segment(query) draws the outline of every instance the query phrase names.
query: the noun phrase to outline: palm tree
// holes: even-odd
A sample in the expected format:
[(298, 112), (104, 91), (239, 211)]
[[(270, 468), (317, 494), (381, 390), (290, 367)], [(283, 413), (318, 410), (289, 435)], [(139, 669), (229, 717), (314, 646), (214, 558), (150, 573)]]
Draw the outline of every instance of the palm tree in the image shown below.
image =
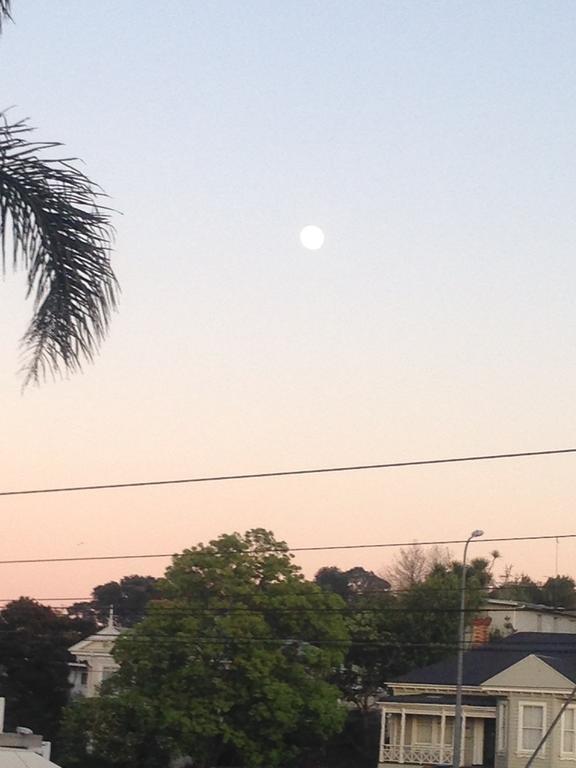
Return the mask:
[(3, 20), (11, 18), (10, 14), (11, 6), (11, 0), (0, 0), (0, 29), (1, 31)]
[[(31, 323), (23, 337), (25, 384), (43, 379), (46, 375), (78, 370), (83, 362), (92, 360), (108, 329), (111, 311), (115, 308), (119, 288), (110, 263), (110, 251), (113, 234), (109, 209), (101, 204), (103, 193), (71, 160), (46, 158), (46, 152), (60, 144), (30, 141), (31, 129), (26, 121), (9, 122), (6, 114), (0, 112), (0, 260), (4, 271), (9, 260), (14, 268), (27, 270), (27, 297), (34, 296), (34, 311)], [(0, 0), (0, 32), (4, 21), (10, 18), (11, 0)]]

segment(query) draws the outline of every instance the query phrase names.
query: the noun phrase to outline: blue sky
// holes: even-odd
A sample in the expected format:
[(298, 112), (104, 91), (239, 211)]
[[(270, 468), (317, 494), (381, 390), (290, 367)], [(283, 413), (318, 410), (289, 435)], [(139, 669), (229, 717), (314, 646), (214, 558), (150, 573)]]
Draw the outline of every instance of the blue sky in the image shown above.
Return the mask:
[[(30, 117), (40, 139), (61, 140), (105, 189), (118, 214), (115, 263), (123, 288), (122, 304), (100, 358), (84, 375), (20, 394), (17, 343), (32, 309), (23, 302), (23, 280), (10, 276), (1, 287), (0, 389), (7, 410), (1, 459), (7, 488), (200, 474), (569, 446), (574, 442), (576, 219), (574, 215), (576, 146), (576, 6), (569, 2), (403, 2), (166, 0), (163, 4), (130, 0), (14, 2), (15, 25), (7, 26), (0, 45), (0, 106), (16, 117)], [(293, 544), (460, 537), (481, 524), (493, 535), (571, 532), (573, 459), (555, 459), (497, 467), (203, 490), (44, 500), (41, 506), (14, 501), (7, 511), (30, 530), (49, 525), (55, 532), (50, 551), (62, 555), (81, 545), (90, 553), (178, 549), (230, 529), (266, 525)], [(504, 557), (539, 577), (551, 571), (549, 551), (507, 548)], [(308, 222), (324, 227), (327, 245), (313, 254), (300, 248), (297, 232)], [(13, 526), (4, 542), (11, 553), (47, 550)], [(13, 572), (13, 589), (36, 589), (38, 575)], [(78, 574), (85, 587), (101, 572)], [(375, 568), (383, 564), (381, 552), (365, 563)], [(153, 521), (162, 509), (162, 535)]]

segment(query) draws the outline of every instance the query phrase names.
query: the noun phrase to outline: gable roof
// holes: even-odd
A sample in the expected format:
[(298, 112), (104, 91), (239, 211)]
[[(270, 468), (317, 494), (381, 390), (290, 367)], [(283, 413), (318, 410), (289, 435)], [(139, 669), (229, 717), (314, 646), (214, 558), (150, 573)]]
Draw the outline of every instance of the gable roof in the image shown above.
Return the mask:
[(563, 674), (553, 667), (546, 659), (530, 654), (514, 664), (484, 682), (483, 686), (489, 688), (525, 688), (528, 680), (530, 688), (544, 690), (572, 688), (574, 683)]
[(114, 646), (116, 640), (120, 633), (117, 629), (114, 633), (105, 632), (101, 631), (87, 638), (76, 643), (68, 649), (73, 655), (110, 655)]
[[(500, 641), (486, 644), (470, 650), (464, 654), (463, 675), (463, 686), (479, 686), (530, 655), (534, 655), (572, 682), (576, 684), (576, 633), (540, 633), (526, 632), (514, 634)], [(399, 678), (396, 682), (413, 683), (428, 685), (456, 685), (457, 660), (455, 656), (432, 665), (414, 670)]]
[(86, 638), (76, 643), (68, 649), (73, 655), (81, 654), (94, 655), (110, 655), (111, 652), (117, 639), (125, 629), (116, 627), (112, 607), (108, 620), (107, 625), (97, 632)]

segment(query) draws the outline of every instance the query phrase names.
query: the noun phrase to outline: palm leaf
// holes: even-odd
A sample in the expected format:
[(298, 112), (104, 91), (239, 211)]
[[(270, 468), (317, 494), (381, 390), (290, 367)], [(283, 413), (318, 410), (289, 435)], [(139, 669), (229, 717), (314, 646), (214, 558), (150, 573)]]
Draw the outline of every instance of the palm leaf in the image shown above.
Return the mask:
[(7, 19), (11, 19), (11, 0), (0, 0), (0, 33), (2, 30), (3, 22)]
[(30, 325), (23, 338), (25, 384), (45, 378), (46, 374), (79, 370), (83, 361), (91, 361), (107, 331), (111, 312), (116, 306), (118, 285), (110, 264), (110, 247), (113, 233), (109, 210), (100, 204), (102, 193), (70, 160), (46, 159), (44, 154), (59, 144), (30, 142), (29, 137), (30, 127), (23, 121), (9, 124), (5, 116), (0, 114), (0, 258), (4, 272), (10, 255), (13, 269), (22, 267), (28, 271), (27, 296), (34, 295), (34, 314)]

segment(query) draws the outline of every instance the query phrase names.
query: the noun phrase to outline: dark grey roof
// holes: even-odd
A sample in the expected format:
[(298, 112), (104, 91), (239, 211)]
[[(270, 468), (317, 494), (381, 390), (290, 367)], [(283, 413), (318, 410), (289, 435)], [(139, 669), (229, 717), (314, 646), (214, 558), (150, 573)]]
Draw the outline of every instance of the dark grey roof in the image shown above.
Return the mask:
[[(486, 644), (468, 651), (464, 654), (463, 685), (474, 686), (479, 685), (529, 655), (537, 656), (571, 681), (576, 682), (576, 634), (560, 633), (534, 633), (527, 632), (514, 634), (500, 641)], [(451, 657), (435, 664), (415, 670), (399, 678), (397, 682), (416, 683), (435, 685), (456, 685), (456, 657)]]

